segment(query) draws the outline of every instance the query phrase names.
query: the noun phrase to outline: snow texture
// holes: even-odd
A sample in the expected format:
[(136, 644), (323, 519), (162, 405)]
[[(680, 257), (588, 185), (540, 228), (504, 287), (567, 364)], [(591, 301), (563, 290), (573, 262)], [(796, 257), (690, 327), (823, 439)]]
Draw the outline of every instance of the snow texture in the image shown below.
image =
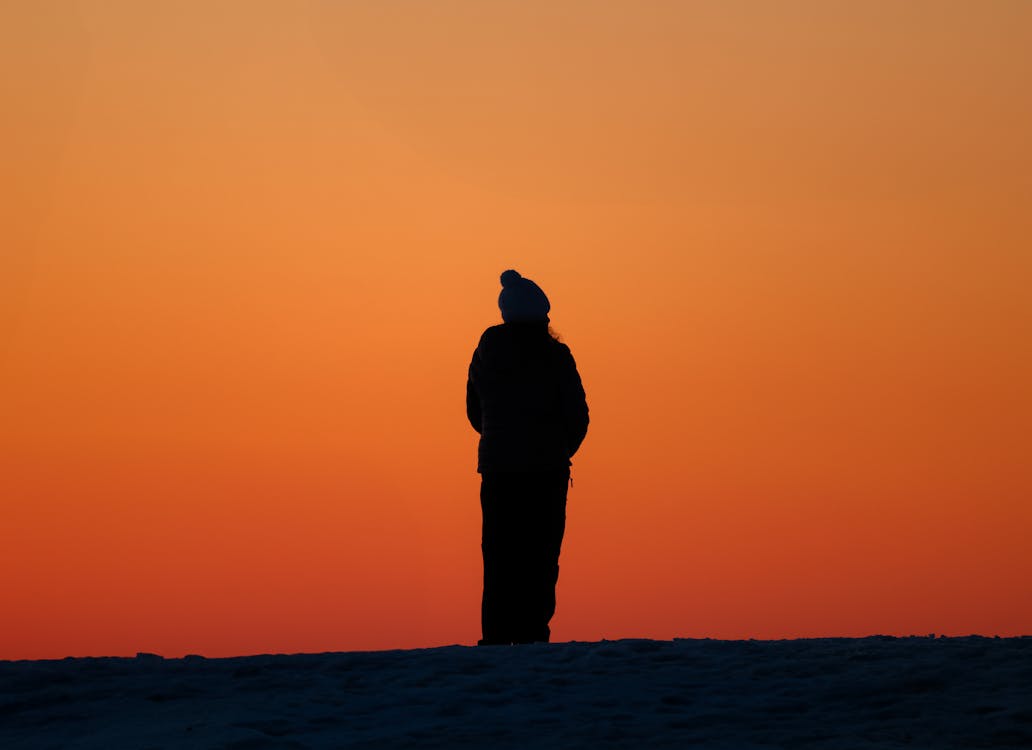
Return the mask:
[(222, 748), (229, 749), (446, 747), (535, 748), (697, 747), (748, 750), (755, 748), (1032, 748), (1032, 638), (878, 638), (769, 641), (647, 640), (476, 648), (455, 646), (427, 650), (169, 659), (153, 656), (0, 662), (0, 748), (7, 750), (61, 748)]

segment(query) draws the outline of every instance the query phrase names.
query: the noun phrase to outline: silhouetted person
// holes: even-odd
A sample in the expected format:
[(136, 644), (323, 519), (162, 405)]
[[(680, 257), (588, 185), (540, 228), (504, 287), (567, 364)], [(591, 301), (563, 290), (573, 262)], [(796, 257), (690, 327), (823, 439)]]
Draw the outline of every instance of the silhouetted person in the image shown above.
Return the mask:
[(479, 434), (478, 470), (481, 474), (482, 538), (484, 585), (482, 604), (482, 645), (547, 642), (550, 636), (549, 622), (555, 612), (559, 554), (565, 528), (567, 490), (570, 479), (570, 460), (586, 435), (589, 419), (584, 390), (569, 348), (555, 339), (549, 329), (550, 303), (541, 288), (512, 269), (502, 273), (499, 305), (504, 323), (490, 327), (482, 335), (470, 363), (467, 385), (467, 416)]

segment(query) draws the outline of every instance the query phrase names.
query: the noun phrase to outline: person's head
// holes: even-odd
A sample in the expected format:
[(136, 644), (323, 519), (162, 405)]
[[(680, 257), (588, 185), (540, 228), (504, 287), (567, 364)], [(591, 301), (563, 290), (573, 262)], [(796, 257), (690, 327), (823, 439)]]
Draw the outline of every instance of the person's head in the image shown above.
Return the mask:
[(497, 301), (504, 322), (534, 322), (549, 323), (550, 304), (546, 295), (532, 280), (522, 277), (517, 271), (509, 269), (501, 274), (502, 290)]

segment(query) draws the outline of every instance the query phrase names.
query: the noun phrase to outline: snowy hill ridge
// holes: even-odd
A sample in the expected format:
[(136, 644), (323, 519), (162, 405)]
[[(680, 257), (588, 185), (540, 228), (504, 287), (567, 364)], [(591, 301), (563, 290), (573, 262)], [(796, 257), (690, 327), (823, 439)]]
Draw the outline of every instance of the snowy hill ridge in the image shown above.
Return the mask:
[(1032, 748), (1032, 638), (873, 637), (774, 641), (632, 640), (484, 648), (452, 646), (422, 650), (169, 659), (153, 655), (0, 662), (0, 746), (7, 750), (59, 748), (281, 748), (488, 747), (597, 748), (622, 747), (789, 748), (960, 747)]

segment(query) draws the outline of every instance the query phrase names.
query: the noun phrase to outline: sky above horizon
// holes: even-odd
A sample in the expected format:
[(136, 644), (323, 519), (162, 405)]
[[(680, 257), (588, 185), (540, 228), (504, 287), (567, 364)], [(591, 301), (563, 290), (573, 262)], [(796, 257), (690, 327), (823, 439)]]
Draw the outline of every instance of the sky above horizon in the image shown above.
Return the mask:
[(0, 172), (0, 506), (3, 522), (0, 659), (156, 652), (170, 656), (398, 648), (474, 642), (479, 635), (480, 558), (476, 436), (464, 418), (465, 368), (482, 329), (498, 322), (499, 273), (515, 267), (550, 295), (553, 324), (578, 360), (593, 421), (573, 468), (554, 639), (1032, 633), (1032, 391), (1032, 141), (1032, 4), (1019, 0), (978, 2), (480, 2), (19, 2), (0, 7)]

